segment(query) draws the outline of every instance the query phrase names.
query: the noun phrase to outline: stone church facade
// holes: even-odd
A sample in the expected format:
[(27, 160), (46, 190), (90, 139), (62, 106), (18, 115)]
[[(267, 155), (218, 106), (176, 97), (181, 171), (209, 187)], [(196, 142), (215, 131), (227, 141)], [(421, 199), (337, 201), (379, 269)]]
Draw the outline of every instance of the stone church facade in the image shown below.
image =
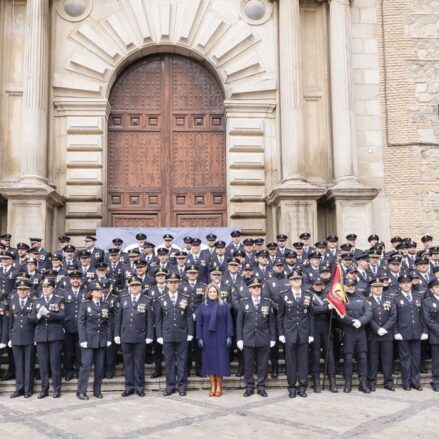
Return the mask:
[(358, 233), (360, 247), (372, 231), (387, 242), (392, 233), (416, 237), (425, 232), (433, 233), (439, 217), (439, 128), (438, 121), (439, 75), (438, 6), (434, 0), (58, 0), (0, 0), (0, 231), (12, 233), (14, 243), (35, 234), (44, 237), (49, 248), (64, 231), (77, 242), (100, 226), (130, 226), (143, 227), (238, 226), (248, 235), (270, 238), (282, 230), (294, 239), (301, 231), (310, 231), (316, 240), (330, 234)]

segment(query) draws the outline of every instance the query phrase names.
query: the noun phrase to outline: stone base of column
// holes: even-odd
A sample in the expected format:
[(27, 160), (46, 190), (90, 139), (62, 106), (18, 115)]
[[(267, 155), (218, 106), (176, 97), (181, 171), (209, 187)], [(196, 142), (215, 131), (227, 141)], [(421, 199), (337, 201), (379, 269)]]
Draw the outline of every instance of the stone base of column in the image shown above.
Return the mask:
[(310, 232), (314, 240), (317, 236), (318, 231), (317, 212), (317, 200), (325, 194), (327, 188), (312, 185), (302, 181), (291, 180), (282, 184), (271, 192), (267, 199), (267, 204), (271, 212), (271, 222), (273, 235), (269, 238), (274, 239), (275, 235), (279, 233), (284, 233), (288, 235), (291, 242), (297, 241), (299, 235), (303, 232)]
[(336, 185), (329, 190), (322, 199), (322, 203), (326, 205), (327, 211), (331, 212), (333, 217), (330, 223), (335, 225), (335, 230), (327, 230), (328, 233), (336, 233), (339, 237), (340, 241), (344, 242), (345, 236), (351, 233), (357, 234), (357, 244), (358, 248), (369, 248), (367, 237), (373, 232), (372, 209), (372, 201), (378, 194), (378, 189), (368, 187), (361, 184), (356, 180), (343, 179), (336, 183)]
[(55, 208), (64, 205), (65, 200), (56, 191), (54, 187), (46, 184), (34, 185), (30, 186), (19, 182), (14, 183), (1, 184), (0, 193), (7, 201), (7, 232), (12, 234), (14, 245), (18, 242), (28, 242), (30, 237), (39, 237), (44, 239), (46, 247), (50, 247), (53, 233), (55, 233), (54, 227), (54, 214)]

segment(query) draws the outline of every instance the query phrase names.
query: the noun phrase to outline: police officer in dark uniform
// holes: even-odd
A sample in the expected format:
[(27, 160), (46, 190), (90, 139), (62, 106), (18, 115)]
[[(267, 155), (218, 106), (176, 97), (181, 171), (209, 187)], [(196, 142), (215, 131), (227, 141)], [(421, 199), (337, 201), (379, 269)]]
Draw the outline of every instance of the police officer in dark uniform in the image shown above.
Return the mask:
[(348, 279), (344, 279), (344, 289), (348, 297), (348, 302), (346, 305), (346, 316), (340, 320), (344, 332), (343, 341), (344, 371), (345, 384), (344, 389), (344, 393), (350, 393), (352, 389), (353, 361), (353, 357), (356, 351), (358, 355), (357, 359), (359, 380), (359, 390), (364, 393), (371, 393), (367, 383), (367, 341), (366, 326), (370, 321), (372, 317), (372, 310), (370, 304), (363, 295), (355, 290), (355, 281)]
[(434, 391), (439, 392), (439, 279), (437, 278), (429, 282), (429, 287), (431, 294), (431, 296), (425, 299), (423, 303), (423, 314), (425, 325), (427, 326), (429, 333), (429, 341), (431, 349), (432, 365), (432, 379), (431, 386)]
[[(326, 298), (329, 288), (325, 288), (323, 280), (320, 278), (314, 280), (309, 291), (313, 298), (314, 330), (314, 341), (311, 347), (311, 371), (314, 382), (314, 393), (321, 393), (320, 376), (320, 361), (321, 349), (325, 358), (327, 358), (327, 370), (329, 381), (329, 389), (333, 394), (338, 392), (336, 384), (336, 372), (334, 354), (334, 338), (332, 332), (329, 337), (331, 311), (333, 307)], [(326, 273), (326, 269), (320, 273)]]
[(101, 387), (104, 373), (105, 349), (112, 344), (111, 339), (112, 335), (111, 322), (112, 317), (107, 303), (101, 303), (102, 291), (102, 286), (97, 282), (91, 282), (88, 286), (87, 300), (81, 302), (78, 319), (78, 326), (79, 340), (82, 351), (81, 357), (82, 362), (79, 374), (77, 390), (77, 397), (81, 400), (88, 400), (87, 392), (90, 370), (93, 363), (95, 367), (94, 370), (93, 395), (98, 399), (102, 399)]
[(314, 317), (312, 311), (313, 298), (311, 293), (302, 289), (303, 275), (299, 269), (290, 273), (288, 277), (290, 284), (289, 288), (281, 292), (280, 296), (278, 315), (278, 325), (279, 341), (285, 344), (285, 352), (286, 368), (288, 383), (288, 390), (290, 398), (296, 397), (297, 391), (296, 383), (299, 382), (298, 395), (305, 398), (308, 382), (308, 344), (314, 342)]
[(372, 318), (368, 326), (368, 384), (371, 391), (375, 391), (377, 374), (380, 362), (384, 378), (384, 388), (391, 391), (395, 390), (392, 373), (393, 367), (393, 331), (396, 320), (396, 310), (394, 302), (391, 297), (383, 295), (383, 284), (379, 278), (375, 278), (370, 281), (370, 289), (371, 295), (367, 299), (371, 305), (372, 311)]
[(116, 344), (121, 344), (124, 362), (125, 380), (125, 389), (121, 396), (125, 397), (130, 396), (135, 392), (141, 397), (145, 397), (144, 385), (145, 377), (144, 370), (144, 366), (146, 350), (146, 344), (153, 343), (153, 318), (150, 298), (141, 293), (142, 282), (136, 275), (130, 281), (127, 293), (121, 295), (119, 305), (115, 313), (114, 340)]
[(412, 277), (408, 274), (404, 274), (399, 277), (400, 292), (394, 298), (397, 314), (397, 318), (394, 333), (394, 339), (398, 341), (398, 347), (402, 377), (404, 391), (413, 388), (417, 390), (422, 390), (420, 382), (421, 350), (421, 340), (427, 340), (428, 336), (427, 329), (424, 324), (422, 313), (422, 295), (417, 294), (412, 291)]
[(248, 397), (254, 394), (255, 383), (254, 378), (255, 363), (256, 363), (257, 385), (257, 392), (261, 397), (266, 397), (265, 383), (268, 369), (268, 361), (270, 349), (275, 345), (275, 338), (276, 334), (272, 303), (269, 297), (261, 297), (262, 285), (261, 279), (253, 278), (248, 281), (248, 287), (251, 295), (240, 302), (236, 325), (237, 335), (237, 345), (238, 349), (243, 350), (243, 359), (245, 383), (245, 387), (244, 397)]
[(193, 341), (194, 328), (189, 295), (179, 291), (181, 279), (177, 273), (167, 274), (167, 292), (158, 298), (155, 311), (155, 322), (157, 339), (158, 343), (163, 344), (163, 349), (166, 367), (166, 388), (163, 394), (165, 396), (175, 393), (176, 381), (176, 377), (175, 372), (177, 371), (179, 394), (181, 396), (186, 396), (187, 388), (187, 342)]
[[(182, 283), (181, 287), (182, 291), (190, 296), (191, 309), (195, 326), (197, 312), (200, 305), (204, 300), (204, 293), (206, 285), (198, 280), (199, 268), (197, 265), (189, 265), (186, 269), (186, 274), (187, 278), (185, 282)], [(188, 343), (188, 377), (190, 374), (190, 369), (193, 361), (195, 361), (196, 371), (196, 376), (202, 377), (202, 351), (195, 339)]]
[(41, 384), (41, 391), (37, 398), (40, 399), (47, 397), (49, 388), (49, 365), (52, 376), (53, 394), (53, 398), (59, 398), (61, 395), (61, 358), (64, 336), (64, 329), (63, 324), (65, 317), (64, 298), (54, 293), (55, 284), (54, 280), (46, 278), (42, 284), (42, 296), (34, 302), (30, 318), (36, 324), (35, 335), (35, 341), (37, 345), (37, 353), (40, 370)]
[[(281, 299), (281, 292), (288, 288), (289, 283), (284, 273), (284, 261), (279, 257), (274, 261), (273, 270), (271, 278), (266, 281), (263, 288), (263, 295), (270, 298), (272, 302), (275, 322), (276, 336), (276, 341), (278, 338), (277, 330), (278, 332), (278, 310)], [(276, 345), (270, 349), (271, 373), (271, 378), (277, 378), (279, 374), (279, 345), (277, 342)], [(278, 235), (282, 237), (286, 235)]]
[(64, 298), (65, 312), (64, 328), (65, 332), (63, 358), (63, 367), (66, 381), (70, 381), (73, 377), (78, 375), (81, 364), (81, 350), (79, 345), (78, 326), (78, 320), (80, 304), (84, 299), (84, 295), (86, 288), (81, 284), (82, 274), (78, 271), (74, 271), (69, 274), (70, 282), (70, 287), (59, 294)]
[(30, 284), (23, 280), (18, 282), (17, 287), (18, 296), (11, 301), (9, 308), (9, 340), (8, 344), (12, 349), (15, 363), (16, 379), (16, 390), (9, 396), (13, 398), (24, 395), (25, 398), (29, 398), (33, 394), (34, 376), (34, 360), (35, 356), (34, 341), (35, 323), (29, 317), (32, 310), (32, 300), (30, 297)]

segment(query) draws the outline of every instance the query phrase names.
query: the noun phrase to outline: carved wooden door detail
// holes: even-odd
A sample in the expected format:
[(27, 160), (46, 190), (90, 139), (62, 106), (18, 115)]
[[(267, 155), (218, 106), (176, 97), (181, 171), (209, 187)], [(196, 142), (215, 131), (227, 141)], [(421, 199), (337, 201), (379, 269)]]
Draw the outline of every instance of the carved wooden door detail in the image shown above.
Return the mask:
[(117, 80), (110, 95), (111, 113), (109, 119), (108, 154), (108, 222), (110, 226), (154, 227), (161, 226), (190, 227), (195, 226), (222, 226), (226, 224), (226, 165), (225, 122), (222, 92), (214, 77), (201, 65), (186, 57), (166, 54), (146, 58), (129, 67)]

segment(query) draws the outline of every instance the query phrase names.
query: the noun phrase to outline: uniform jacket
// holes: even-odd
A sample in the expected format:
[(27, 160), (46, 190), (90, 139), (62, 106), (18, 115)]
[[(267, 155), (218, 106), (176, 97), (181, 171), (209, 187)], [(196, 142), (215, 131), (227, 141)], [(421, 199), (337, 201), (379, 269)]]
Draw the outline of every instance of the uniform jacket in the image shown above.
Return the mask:
[(395, 334), (400, 333), (404, 340), (419, 340), (422, 333), (426, 333), (427, 330), (423, 322), (422, 309), (422, 295), (415, 294), (412, 290), (412, 302), (411, 304), (401, 292), (394, 297), (394, 301), (397, 312), (397, 319), (395, 327)]
[(87, 342), (87, 348), (94, 348), (92, 349), (102, 348), (107, 346), (107, 341), (112, 341), (112, 314), (107, 303), (100, 303), (99, 308), (93, 300), (85, 300), (80, 305), (78, 321), (78, 334), (80, 343)]
[(35, 323), (29, 318), (32, 311), (33, 300), (29, 297), (26, 300), (24, 308), (22, 308), (20, 304), (21, 300), (18, 297), (13, 299), (9, 306), (9, 340), (11, 340), (12, 344), (16, 346), (33, 345), (34, 343)]
[[(348, 294), (348, 302), (346, 305), (346, 315), (343, 319), (339, 319), (345, 333), (354, 333), (358, 331), (363, 329), (369, 323), (372, 318), (372, 312), (371, 305), (363, 295), (357, 292), (352, 294)], [(353, 326), (353, 320), (359, 320), (361, 324), (361, 327), (357, 329)]]
[(145, 295), (141, 294), (139, 296), (136, 304), (134, 307), (130, 293), (125, 293), (120, 298), (119, 305), (116, 309), (115, 316), (114, 335), (120, 337), (122, 343), (145, 343), (146, 338), (153, 339), (154, 334), (153, 317), (151, 303), (151, 299)]
[[(53, 294), (49, 304), (46, 304), (44, 296), (34, 301), (30, 319), (36, 324), (35, 333), (35, 342), (47, 342), (63, 340), (65, 334), (63, 325), (65, 316), (64, 300), (62, 296), (55, 294)], [(38, 310), (44, 305), (49, 312), (48, 316), (43, 316), (39, 319), (37, 319)]]
[(59, 293), (64, 298), (65, 312), (64, 328), (66, 333), (78, 333), (78, 320), (80, 305), (84, 298), (84, 290), (81, 286), (78, 293), (76, 297), (71, 286), (69, 288)]
[(269, 347), (271, 341), (275, 341), (276, 335), (275, 321), (271, 299), (261, 296), (258, 309), (257, 311), (251, 297), (245, 298), (240, 302), (236, 324), (237, 339), (243, 341), (245, 347)]
[[(368, 326), (368, 340), (385, 341), (393, 341), (394, 337), (394, 328), (397, 316), (396, 309), (393, 299), (389, 296), (381, 295), (381, 304), (378, 304), (374, 296), (367, 297), (367, 299), (371, 306), (372, 310), (372, 318)], [(389, 332), (382, 336), (377, 335), (378, 328), (383, 328)]]
[(285, 336), (286, 342), (295, 344), (308, 343), (308, 336), (314, 336), (314, 318), (312, 310), (313, 299), (312, 294), (307, 291), (301, 291), (300, 297), (296, 302), (291, 288), (281, 292), (280, 297), (277, 323), (278, 327), (279, 336)]
[(439, 299), (435, 296), (427, 298), (423, 302), (423, 319), (428, 329), (429, 335), (429, 340), (430, 344), (439, 344)]
[(173, 304), (167, 291), (157, 299), (155, 306), (155, 320), (156, 334), (157, 338), (163, 338), (164, 342), (186, 342), (188, 334), (194, 336), (194, 328), (189, 295), (178, 291), (175, 307)]

